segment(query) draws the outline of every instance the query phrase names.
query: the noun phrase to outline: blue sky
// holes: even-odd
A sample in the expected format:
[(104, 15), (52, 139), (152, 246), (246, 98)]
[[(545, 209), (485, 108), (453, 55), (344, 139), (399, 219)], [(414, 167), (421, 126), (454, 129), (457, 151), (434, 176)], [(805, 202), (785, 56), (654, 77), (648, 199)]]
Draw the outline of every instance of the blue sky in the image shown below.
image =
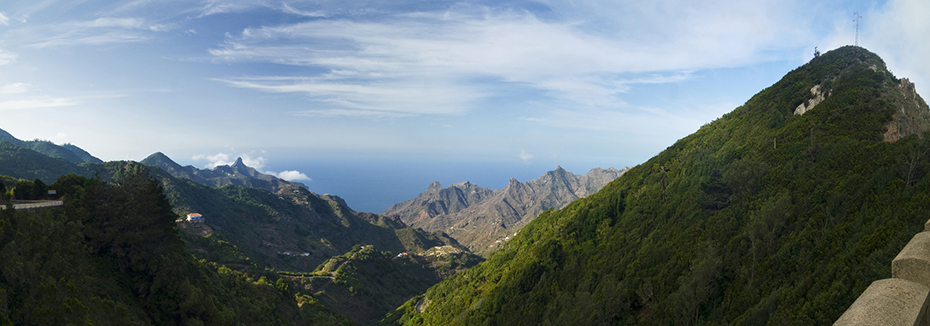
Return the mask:
[(138, 0), (134, 1), (6, 0), (0, 3), (0, 127), (20, 138), (74, 143), (105, 160), (140, 159), (160, 150), (182, 164), (208, 167), (244, 157), (249, 165), (312, 185), (315, 172), (300, 164), (304, 160), (359, 161), (397, 160), (420, 164), (452, 161), (494, 163), (513, 166), (562, 166), (581, 174), (594, 167), (636, 165), (740, 104), (812, 57), (814, 45), (825, 51), (855, 42), (854, 11), (862, 13), (858, 43), (883, 57), (895, 75), (912, 79), (922, 95), (930, 92), (930, 19), (930, 2), (922, 1), (692, 1), (467, 1)]

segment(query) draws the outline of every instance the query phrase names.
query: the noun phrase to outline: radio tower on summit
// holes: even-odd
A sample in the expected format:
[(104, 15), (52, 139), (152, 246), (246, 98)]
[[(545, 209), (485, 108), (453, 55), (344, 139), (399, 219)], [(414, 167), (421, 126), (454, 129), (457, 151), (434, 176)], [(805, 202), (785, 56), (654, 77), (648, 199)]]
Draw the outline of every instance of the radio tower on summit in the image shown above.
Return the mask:
[(858, 35), (859, 21), (862, 17), (858, 12), (858, 11), (853, 14), (857, 17), (853, 20), (856, 22), (856, 31), (855, 46), (859, 47), (858, 46)]

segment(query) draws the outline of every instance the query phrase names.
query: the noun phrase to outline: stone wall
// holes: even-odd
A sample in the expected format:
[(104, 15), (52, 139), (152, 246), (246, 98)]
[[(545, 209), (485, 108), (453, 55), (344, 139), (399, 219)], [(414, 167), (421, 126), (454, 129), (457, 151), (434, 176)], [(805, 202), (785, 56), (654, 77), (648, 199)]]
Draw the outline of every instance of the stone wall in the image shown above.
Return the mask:
[(928, 298), (930, 298), (930, 221), (927, 221), (924, 232), (916, 234), (892, 262), (892, 278), (874, 281), (834, 324), (843, 326), (856, 325), (886, 325), (893, 326), (930, 325), (930, 314), (928, 314)]

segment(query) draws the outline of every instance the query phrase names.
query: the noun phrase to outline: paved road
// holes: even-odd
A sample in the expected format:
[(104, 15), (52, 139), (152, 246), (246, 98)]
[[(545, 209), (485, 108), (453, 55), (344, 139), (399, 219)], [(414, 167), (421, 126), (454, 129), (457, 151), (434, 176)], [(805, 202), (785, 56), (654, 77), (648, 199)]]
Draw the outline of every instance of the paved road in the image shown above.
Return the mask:
[[(13, 204), (14, 209), (19, 210), (24, 209), (28, 209), (48, 207), (62, 206), (63, 202), (60, 200), (43, 200), (41, 201), (15, 202)], [(5, 205), (0, 206), (0, 210), (5, 209)]]

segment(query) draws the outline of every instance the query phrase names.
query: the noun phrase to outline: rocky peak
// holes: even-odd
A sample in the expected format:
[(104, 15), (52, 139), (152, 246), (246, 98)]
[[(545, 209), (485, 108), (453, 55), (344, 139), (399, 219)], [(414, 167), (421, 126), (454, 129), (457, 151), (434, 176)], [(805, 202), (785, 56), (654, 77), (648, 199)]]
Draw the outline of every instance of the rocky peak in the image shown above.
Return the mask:
[(885, 95), (896, 108), (891, 120), (886, 125), (887, 129), (884, 135), (884, 141), (893, 142), (906, 136), (913, 134), (920, 136), (924, 133), (930, 130), (930, 108), (924, 100), (917, 94), (915, 85), (906, 78), (902, 78), (897, 86), (889, 94)]
[(427, 191), (438, 191), (443, 189), (442, 185), (437, 181), (433, 181), (428, 187)]

